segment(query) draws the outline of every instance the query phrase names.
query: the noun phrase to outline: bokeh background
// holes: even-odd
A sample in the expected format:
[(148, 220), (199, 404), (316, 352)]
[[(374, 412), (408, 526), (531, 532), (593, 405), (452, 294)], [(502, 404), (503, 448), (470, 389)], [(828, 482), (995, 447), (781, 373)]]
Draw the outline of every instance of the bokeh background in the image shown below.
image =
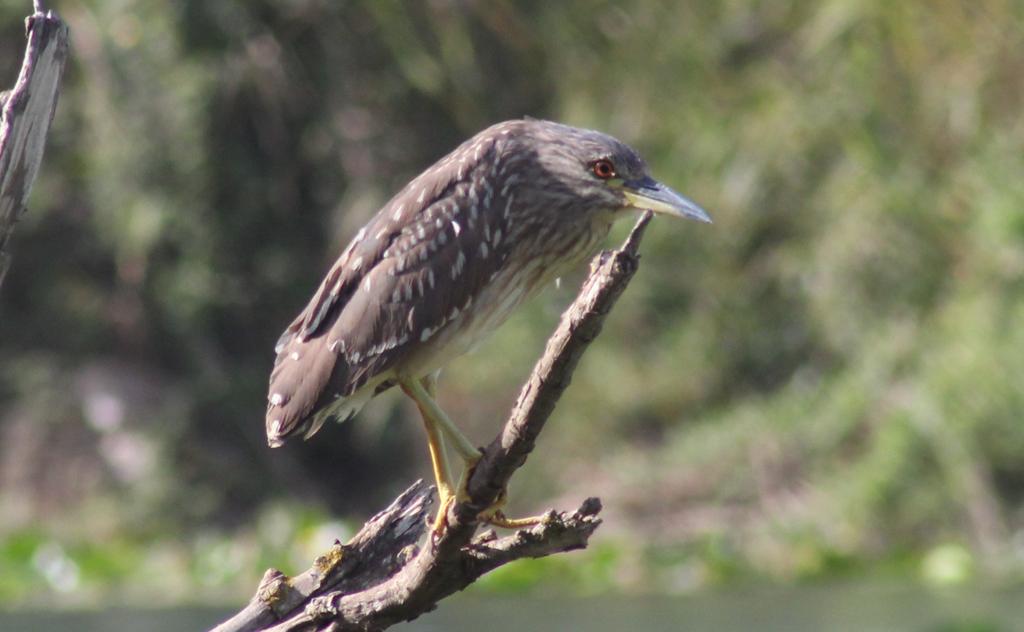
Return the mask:
[[(498, 120), (531, 115), (607, 131), (643, 150), (657, 176), (709, 209), (714, 226), (658, 220), (644, 239), (642, 268), (582, 364), (531, 460), (513, 483), (513, 514), (574, 505), (590, 494), (604, 499), (606, 521), (587, 552), (505, 568), (476, 590), (677, 594), (754, 582), (784, 583), (882, 577), (924, 585), (1020, 585), (1024, 561), (1024, 3), (1011, 0), (908, 2), (431, 1), (425, 2), (60, 0), (51, 3), (71, 27), (72, 54), (43, 166), (27, 215), (14, 233), (12, 266), (0, 295), (0, 605), (236, 603), (247, 598), (267, 565), (297, 572), (336, 537), (344, 538), (407, 485), (430, 472), (416, 411), (396, 393), (378, 398), (355, 422), (325, 429), (312, 442), (267, 449), (261, 419), (274, 342), (358, 227), (405, 182), (474, 132)], [(454, 364), (441, 381), (441, 402), (478, 443), (490, 441), (580, 278), (566, 278), (512, 319), (485, 347)], [(12, 86), (21, 61), (27, 0), (0, 1), (0, 86)]]

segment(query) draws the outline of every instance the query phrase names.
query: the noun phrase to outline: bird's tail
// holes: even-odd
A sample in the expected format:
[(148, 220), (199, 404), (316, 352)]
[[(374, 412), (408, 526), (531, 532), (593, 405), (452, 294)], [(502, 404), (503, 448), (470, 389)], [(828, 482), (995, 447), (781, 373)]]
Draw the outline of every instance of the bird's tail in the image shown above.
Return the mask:
[(349, 397), (336, 399), (336, 404), (326, 406), (310, 415), (301, 423), (296, 426), (288, 433), (272, 432), (271, 408), (268, 404), (267, 427), (267, 437), (268, 445), (273, 448), (280, 447), (288, 438), (301, 434), (304, 439), (308, 439), (318, 432), (327, 421), (334, 419), (340, 423), (349, 420), (360, 411), (372, 394), (367, 391), (360, 391)]
[[(277, 355), (269, 384), (266, 417), (266, 431), (268, 444), (272, 447), (278, 447), (289, 437), (300, 434), (308, 438), (319, 429), (330, 415), (321, 415), (318, 411), (323, 408), (337, 409), (335, 402), (344, 403), (348, 398), (332, 400), (333, 395), (327, 387), (332, 378), (338, 378), (337, 373), (347, 373), (348, 369), (343, 359), (326, 345), (327, 336), (322, 336), (303, 341), (300, 336), (290, 335), (287, 330), (276, 347)], [(362, 407), (361, 403), (353, 409), (344, 411), (349, 416)]]

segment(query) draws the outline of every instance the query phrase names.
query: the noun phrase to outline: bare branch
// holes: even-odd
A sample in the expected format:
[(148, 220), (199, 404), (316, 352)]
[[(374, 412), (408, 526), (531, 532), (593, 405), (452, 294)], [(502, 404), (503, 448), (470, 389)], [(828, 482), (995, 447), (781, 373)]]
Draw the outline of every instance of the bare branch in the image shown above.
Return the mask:
[[(387, 508), (369, 520), (355, 537), (344, 545), (337, 543), (329, 552), (317, 559), (309, 570), (291, 579), (276, 569), (269, 569), (264, 575), (255, 595), (245, 609), (215, 628), (215, 632), (242, 632), (261, 629), (273, 625), (314, 596), (326, 585), (338, 590), (345, 590), (346, 579), (358, 575), (361, 581), (378, 582), (393, 574), (404, 556), (394, 554), (406, 551), (410, 553), (424, 532), (433, 491), (421, 481), (417, 481)], [(352, 568), (358, 564), (361, 568), (354, 574)]]
[(645, 211), (620, 249), (602, 253), (592, 261), (590, 273), (573, 304), (564, 312), (559, 325), (525, 385), (501, 433), (490, 443), (469, 481), (467, 499), (448, 510), (448, 527), (440, 537), (426, 537), (425, 515), (433, 489), (417, 483), (378, 516), (374, 517), (350, 543), (336, 546), (307, 572), (291, 580), (271, 568), (247, 608), (215, 630), (221, 632), (264, 630), (280, 632), (382, 630), (398, 622), (411, 620), (435, 608), (438, 601), (471, 584), (480, 576), (508, 562), (584, 548), (599, 523), (600, 502), (592, 497), (570, 514), (550, 510), (540, 524), (499, 539), (492, 530), (475, 537), (479, 513), (499, 498), (513, 474), (525, 461), (562, 393), (567, 387), (581, 355), (600, 332), (604, 320), (637, 269), (639, 258), (637, 249), (651, 214)]
[(8, 266), (7, 243), (17, 221), (25, 211), (29, 195), (41, 164), (47, 134), (56, 108), (61, 80), (68, 53), (68, 28), (53, 11), (44, 13), (43, 2), (36, 0), (34, 6), (36, 13), (25, 20), (28, 42), (20, 73), (14, 88), (0, 97), (0, 286)]

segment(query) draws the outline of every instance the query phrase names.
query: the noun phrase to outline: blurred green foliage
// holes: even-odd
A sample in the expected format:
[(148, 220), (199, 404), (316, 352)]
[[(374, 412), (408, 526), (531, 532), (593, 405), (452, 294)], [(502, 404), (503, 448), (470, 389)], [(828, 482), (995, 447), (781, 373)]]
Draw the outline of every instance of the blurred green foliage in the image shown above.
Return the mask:
[[(570, 505), (586, 494), (601, 495), (607, 520), (591, 550), (573, 557), (514, 565), (485, 583), (499, 590), (566, 582), (580, 590), (684, 590), (753, 577), (788, 580), (878, 571), (943, 583), (1019, 576), (1024, 566), (1024, 325), (1024, 4), (1011, 0), (967, 2), (533, 2), (220, 1), (171, 3), (70, 1), (55, 4), (72, 28), (72, 59), (32, 208), (16, 232), (13, 265), (0, 295), (0, 600), (19, 601), (44, 584), (61, 591), (45, 571), (65, 557), (80, 570), (72, 594), (127, 582), (184, 598), (189, 581), (216, 583), (246, 593), (267, 563), (304, 566), (292, 544), (336, 514), (357, 523), (428, 468), (413, 412), (396, 396), (381, 397), (352, 424), (325, 430), (313, 442), (272, 452), (263, 446), (262, 411), (273, 343), (346, 241), (393, 191), (464, 138), (491, 122), (529, 114), (608, 131), (643, 150), (655, 174), (711, 211), (713, 227), (658, 221), (645, 238), (643, 267), (579, 370), (537, 451), (513, 487), (514, 510)], [(481, 444), (489, 439), (577, 282), (569, 278), (508, 323), (482, 350), (452, 365), (441, 385), (442, 403)], [(0, 78), (14, 82), (29, 2), (0, 2)], [(258, 526), (284, 502), (307, 509), (268, 539)]]

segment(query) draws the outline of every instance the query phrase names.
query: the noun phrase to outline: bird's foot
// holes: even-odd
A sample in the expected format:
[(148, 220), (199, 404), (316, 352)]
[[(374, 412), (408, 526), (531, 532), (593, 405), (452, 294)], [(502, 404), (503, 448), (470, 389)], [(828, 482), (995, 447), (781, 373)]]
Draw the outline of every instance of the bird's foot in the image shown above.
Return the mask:
[(494, 504), (478, 514), (478, 519), (483, 522), (499, 528), (514, 529), (528, 528), (544, 522), (545, 516), (534, 516), (523, 518), (512, 519), (505, 516), (502, 509), (507, 502), (507, 489), (501, 492)]
[[(438, 486), (439, 506), (432, 528), (432, 533), (435, 538), (440, 537), (448, 526), (447, 516), (452, 504), (469, 501), (468, 483), (474, 469), (482, 457), (482, 454), (464, 457), (464, 466), (458, 482), (453, 491), (449, 485)], [(545, 520), (545, 515), (514, 519), (506, 517), (502, 510), (507, 502), (507, 490), (502, 490), (494, 504), (481, 512), (476, 516), (479, 521), (496, 527), (510, 529), (518, 529), (531, 527), (541, 523)]]
[(451, 507), (458, 499), (458, 494), (451, 489), (449, 482), (445, 484), (439, 484), (437, 488), (438, 494), (438, 508), (431, 529), (431, 534), (435, 539), (440, 537), (446, 529), (448, 525), (448, 513)]
[(533, 516), (522, 518), (507, 518), (500, 509), (494, 509), (492, 510), (486, 510), (478, 516), (481, 521), (496, 527), (508, 529), (517, 529), (530, 528), (545, 521), (546, 516)]
[[(517, 519), (506, 518), (502, 510), (507, 501), (507, 490), (502, 490), (494, 504), (477, 515), (479, 521), (501, 528), (516, 529), (530, 527), (543, 522), (543, 516), (539, 516)], [(457, 501), (462, 502), (468, 500), (468, 484), (470, 476), (482, 457), (482, 453), (477, 455), (468, 456), (464, 459), (465, 465), (457, 486)]]
[(431, 528), (431, 534), (435, 539), (440, 537), (447, 528), (448, 524), (447, 514), (455, 500), (455, 496), (449, 496), (440, 500), (436, 515)]
[(458, 482), (453, 490), (450, 483), (442, 483), (438, 478), (438, 495), (439, 499), (438, 508), (431, 531), (434, 538), (440, 537), (448, 526), (448, 512), (454, 504), (468, 500), (468, 482), (474, 468), (482, 457), (482, 452), (476, 455), (464, 457), (464, 466)]

